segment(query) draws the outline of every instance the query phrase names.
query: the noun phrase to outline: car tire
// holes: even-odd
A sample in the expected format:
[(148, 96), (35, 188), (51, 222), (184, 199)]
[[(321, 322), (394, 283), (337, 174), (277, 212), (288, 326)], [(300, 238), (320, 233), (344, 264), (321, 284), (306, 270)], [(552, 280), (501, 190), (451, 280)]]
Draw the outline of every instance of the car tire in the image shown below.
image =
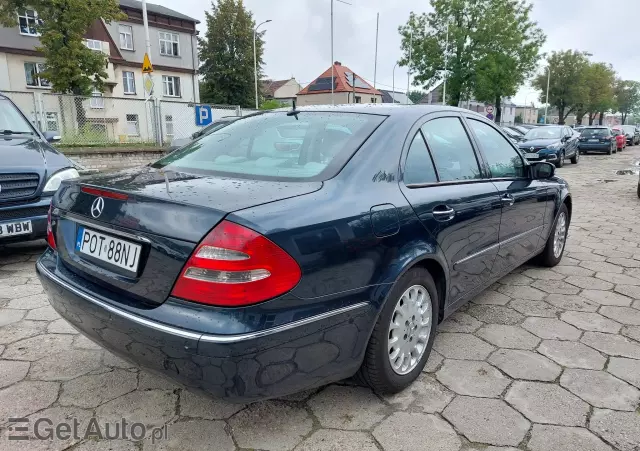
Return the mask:
[(607, 152), (607, 155), (612, 155), (613, 153), (612, 148), (610, 147)]
[[(569, 223), (568, 209), (564, 203), (560, 208), (553, 227), (551, 230), (544, 249), (537, 259), (540, 265), (548, 267), (555, 267), (561, 260), (564, 252)], [(560, 240), (560, 248), (556, 247), (557, 242), (556, 239)], [(559, 231), (560, 226), (565, 230)]]
[(571, 159), (571, 163), (574, 164), (578, 164), (580, 155), (580, 152), (576, 150), (575, 154), (574, 155)]
[[(433, 279), (429, 272), (422, 268), (412, 268), (403, 275), (395, 284), (389, 294), (376, 322), (368, 344), (363, 362), (356, 375), (356, 379), (372, 388), (376, 393), (396, 393), (410, 385), (421, 373), (426, 363), (432, 348), (438, 320), (438, 293)], [(406, 293), (415, 287), (420, 287), (423, 296), (429, 295), (429, 299), (423, 299), (423, 308), (430, 309), (430, 328), (427, 335), (426, 329), (420, 337), (424, 345), (421, 356), (413, 363), (410, 357), (407, 367), (403, 370), (402, 366), (405, 359), (401, 358), (400, 368), (394, 369), (391, 359), (391, 354), (399, 351), (393, 348), (392, 337), (392, 324), (396, 326), (395, 332), (399, 332), (405, 336), (394, 337), (407, 346), (412, 346), (403, 339), (412, 333), (418, 333), (418, 329), (412, 330), (421, 323), (415, 321), (415, 316), (408, 317), (404, 324), (397, 325), (392, 319), (400, 317), (403, 307), (408, 308), (409, 313), (420, 313), (420, 308), (403, 301), (408, 298)]]
[(640, 183), (638, 185), (637, 192), (639, 199), (640, 197)]
[(557, 161), (556, 166), (557, 168), (561, 168), (564, 166), (565, 154), (563, 150), (558, 157), (558, 163)]

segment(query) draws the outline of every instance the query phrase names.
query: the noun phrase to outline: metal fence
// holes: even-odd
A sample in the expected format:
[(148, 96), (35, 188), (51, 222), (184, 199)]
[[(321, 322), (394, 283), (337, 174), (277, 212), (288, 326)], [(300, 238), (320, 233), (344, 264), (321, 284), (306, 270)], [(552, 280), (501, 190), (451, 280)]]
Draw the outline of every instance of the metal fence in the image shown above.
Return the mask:
[[(204, 127), (196, 124), (196, 103), (156, 99), (123, 98), (104, 96), (94, 96), (88, 97), (47, 93), (3, 91), (1, 93), (14, 101), (36, 127), (43, 131), (58, 131), (62, 137), (60, 145), (79, 146), (140, 145), (167, 146), (175, 139), (187, 138)], [(211, 116), (213, 120), (226, 116), (238, 116), (245, 115), (253, 110), (241, 110), (239, 106), (225, 105), (209, 105), (211, 109)]]

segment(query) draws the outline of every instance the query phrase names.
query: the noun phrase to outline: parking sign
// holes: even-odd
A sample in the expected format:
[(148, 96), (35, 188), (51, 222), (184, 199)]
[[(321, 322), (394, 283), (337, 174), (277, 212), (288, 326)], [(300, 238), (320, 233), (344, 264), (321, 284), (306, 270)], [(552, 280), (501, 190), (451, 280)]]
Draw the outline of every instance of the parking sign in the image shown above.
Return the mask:
[(206, 126), (212, 123), (212, 116), (211, 107), (207, 105), (195, 105), (195, 121), (197, 126)]

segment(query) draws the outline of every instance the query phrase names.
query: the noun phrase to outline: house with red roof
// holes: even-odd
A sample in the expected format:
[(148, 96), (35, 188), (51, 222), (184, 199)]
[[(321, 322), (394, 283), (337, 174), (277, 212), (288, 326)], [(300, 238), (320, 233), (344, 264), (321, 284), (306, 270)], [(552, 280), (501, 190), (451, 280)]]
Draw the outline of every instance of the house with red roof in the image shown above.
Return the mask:
[(296, 95), (302, 88), (300, 84), (293, 77), (286, 80), (262, 80), (262, 93), (265, 99), (268, 100), (274, 99), (286, 104), (291, 105), (293, 100), (296, 100)]
[[(342, 65), (338, 60), (333, 65), (333, 104), (370, 103), (382, 103), (382, 93), (376, 89), (346, 66)], [(297, 106), (312, 105), (331, 104), (332, 67), (330, 67), (317, 78), (297, 94)]]

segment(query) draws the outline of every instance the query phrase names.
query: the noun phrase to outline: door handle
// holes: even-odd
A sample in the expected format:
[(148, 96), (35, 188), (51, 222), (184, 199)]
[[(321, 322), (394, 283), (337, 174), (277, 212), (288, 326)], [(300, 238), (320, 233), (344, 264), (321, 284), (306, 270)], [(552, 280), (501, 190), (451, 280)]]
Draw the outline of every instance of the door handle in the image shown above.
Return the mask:
[(515, 202), (515, 200), (513, 196), (509, 194), (504, 194), (501, 199), (503, 206), (513, 206)]
[(455, 217), (455, 210), (447, 205), (439, 205), (432, 210), (432, 213), (437, 221), (449, 221)]

